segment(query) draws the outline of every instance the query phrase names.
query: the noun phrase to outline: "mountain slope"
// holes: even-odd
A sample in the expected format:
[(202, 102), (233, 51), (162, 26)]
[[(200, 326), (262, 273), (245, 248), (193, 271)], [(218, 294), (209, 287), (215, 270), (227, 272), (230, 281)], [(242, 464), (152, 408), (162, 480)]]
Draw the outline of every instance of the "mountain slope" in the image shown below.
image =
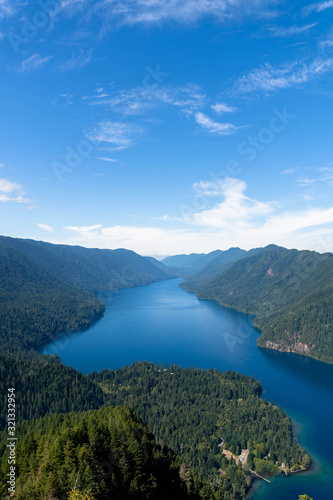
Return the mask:
[[(81, 373), (70, 367), (63, 365), (58, 357), (37, 355), (32, 359), (22, 357), (18, 359), (0, 354), (0, 392), (5, 398), (8, 388), (15, 387), (16, 403), (16, 422), (20, 423), (26, 420), (33, 420), (51, 414), (74, 411), (86, 411), (99, 408), (104, 405), (104, 395), (100, 388), (93, 383)], [(6, 429), (7, 405), (2, 404), (0, 408), (0, 430)]]
[(123, 288), (144, 285), (163, 279), (169, 279), (171, 275), (145, 258), (131, 251), (122, 249), (114, 250), (103, 250), (52, 244), (41, 242), (11, 238), (0, 236), (0, 332), (1, 338), (0, 349), (4, 352), (11, 353), (20, 348), (26, 349), (35, 348), (53, 339), (60, 332), (85, 328), (103, 315), (105, 307), (102, 301), (95, 297), (95, 293)]
[(28, 349), (42, 344), (53, 339), (57, 333), (68, 330), (73, 330), (89, 326), (92, 320), (101, 317), (105, 309), (104, 304), (94, 296), (63, 283), (36, 264), (15, 250), (0, 246), (0, 334), (1, 342), (0, 349), (5, 352), (13, 352), (18, 348)]
[(214, 260), (214, 259), (223, 252), (221, 250), (217, 250), (207, 254), (198, 254), (194, 253), (187, 255), (184, 254), (180, 255), (171, 256), (166, 258), (161, 261), (165, 266), (189, 269), (195, 271), (209, 264), (210, 261)]
[(171, 274), (157, 267), (151, 262), (132, 251), (124, 249), (111, 250), (91, 249), (77, 246), (57, 245), (39, 241), (19, 239), (0, 236), (0, 245), (13, 249), (25, 256), (61, 281), (77, 288), (92, 293), (134, 286), (145, 285), (157, 280), (170, 278)]
[(250, 255), (250, 253), (237, 247), (238, 248), (231, 248), (228, 250), (222, 252), (216, 256), (211, 260), (209, 259), (201, 269), (193, 271), (193, 269), (191, 269), (192, 272), (186, 274), (185, 278), (192, 281), (201, 281), (216, 276), (224, 271), (234, 263), (241, 259), (246, 258)]
[(270, 245), (250, 257), (240, 260), (212, 279), (188, 282), (183, 285), (187, 290), (195, 292), (200, 298), (217, 300), (223, 305), (256, 315), (253, 324), (263, 332), (257, 341), (259, 346), (306, 354), (327, 362), (333, 362), (333, 257), (332, 253), (320, 254), (315, 252), (290, 250)]

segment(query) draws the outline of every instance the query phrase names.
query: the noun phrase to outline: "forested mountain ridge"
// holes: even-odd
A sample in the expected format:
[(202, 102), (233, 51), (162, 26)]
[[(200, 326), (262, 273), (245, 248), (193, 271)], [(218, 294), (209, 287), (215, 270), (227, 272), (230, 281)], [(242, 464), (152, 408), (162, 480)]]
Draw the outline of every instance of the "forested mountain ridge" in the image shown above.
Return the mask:
[(216, 300), (222, 305), (255, 315), (254, 324), (262, 332), (257, 342), (258, 346), (305, 354), (326, 362), (333, 363), (333, 254), (329, 253), (321, 254), (310, 251), (289, 250), (271, 245), (250, 256), (236, 262), (219, 275), (209, 279), (196, 281), (190, 279), (181, 285), (185, 289), (196, 293), (199, 298)]
[[(16, 433), (18, 438), (16, 450), (17, 458), (15, 496), (17, 500), (41, 500), (46, 499), (63, 500), (83, 498), (90, 498), (96, 500), (167, 500), (171, 498), (182, 500), (222, 500), (221, 495), (214, 495), (213, 490), (186, 466), (174, 452), (162, 448), (156, 444), (154, 436), (130, 408), (123, 407), (101, 409), (83, 413), (72, 413), (49, 416), (32, 422), (26, 422), (18, 426)], [(0, 455), (2, 455), (0, 487), (1, 498), (8, 499), (7, 470), (8, 449), (5, 432), (1, 434)]]
[(0, 351), (10, 353), (20, 349), (30, 349), (51, 340), (60, 332), (88, 327), (93, 320), (101, 317), (105, 309), (104, 303), (92, 295), (74, 288), (60, 281), (36, 264), (15, 250), (0, 246)]
[(4, 429), (6, 425), (7, 408), (4, 400), (9, 387), (14, 387), (16, 394), (16, 419), (17, 423), (27, 420), (33, 420), (50, 414), (97, 409), (104, 405), (104, 394), (99, 387), (81, 373), (70, 367), (63, 365), (58, 357), (39, 355), (31, 359), (22, 356), (18, 359), (0, 354), (0, 392), (3, 403), (0, 407), (0, 430)]
[(122, 249), (114, 250), (89, 249), (62, 245), (54, 245), (47, 243), (0, 236), (0, 331), (1, 339), (0, 348), (2, 352), (12, 353), (18, 348), (28, 349), (37, 347), (44, 343), (52, 340), (60, 332), (85, 328), (103, 315), (105, 308), (104, 303), (95, 296), (96, 292), (110, 291), (120, 288), (145, 285), (158, 280), (173, 277), (161, 267), (157, 267), (147, 259), (131, 251)]
[(50, 244), (45, 242), (0, 236), (0, 245), (17, 251), (61, 281), (76, 288), (92, 293), (112, 290), (134, 286), (145, 285), (161, 279), (166, 279), (172, 277), (172, 273), (157, 267), (154, 263), (130, 250), (122, 249), (111, 250), (93, 249), (76, 246)]

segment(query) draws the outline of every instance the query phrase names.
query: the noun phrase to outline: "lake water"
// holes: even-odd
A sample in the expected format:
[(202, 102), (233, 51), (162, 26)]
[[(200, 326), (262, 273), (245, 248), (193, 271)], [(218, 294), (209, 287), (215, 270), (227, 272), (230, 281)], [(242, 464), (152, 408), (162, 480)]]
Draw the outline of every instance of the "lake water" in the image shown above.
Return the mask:
[(264, 388), (263, 397), (280, 405), (293, 420), (295, 436), (312, 457), (314, 464), (309, 472), (274, 478), (271, 484), (257, 481), (250, 498), (261, 500), (297, 500), (299, 494), (307, 494), (315, 500), (327, 500), (333, 498), (333, 434), (332, 430), (333, 400), (333, 367), (299, 355), (283, 353), (257, 348), (256, 341), (258, 334), (254, 328), (250, 317), (224, 308), (212, 301), (199, 301), (196, 296), (185, 291), (178, 286), (181, 280), (166, 280), (144, 287), (121, 290), (102, 297), (107, 307), (105, 316), (86, 331), (61, 338), (43, 349), (44, 353), (57, 353), (65, 364), (86, 373), (106, 368), (115, 369), (134, 362), (145, 360), (156, 363), (173, 363), (186, 367), (214, 368), (224, 371), (231, 369), (247, 375), (251, 375), (261, 381)]

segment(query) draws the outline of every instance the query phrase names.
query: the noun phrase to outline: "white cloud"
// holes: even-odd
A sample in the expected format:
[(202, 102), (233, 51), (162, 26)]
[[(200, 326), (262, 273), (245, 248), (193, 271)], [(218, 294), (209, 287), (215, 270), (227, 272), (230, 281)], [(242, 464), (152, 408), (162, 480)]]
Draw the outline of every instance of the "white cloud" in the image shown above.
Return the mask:
[(318, 13), (333, 7), (333, 1), (331, 0), (327, 0), (329, 1), (313, 3), (307, 6), (306, 6), (302, 9), (303, 15), (308, 15), (315, 11), (316, 12)]
[(171, 20), (180, 23), (186, 23), (195, 22), (203, 17), (210, 16), (223, 20), (233, 18), (238, 18), (248, 16), (257, 17), (261, 17), (267, 14), (266, 8), (270, 9), (276, 3), (276, 0), (237, 0), (207, 0), (203, 1), (191, 0), (129, 0), (125, 3), (122, 3), (110, 0), (103, 0), (95, 3), (88, 0), (62, 1), (62, 8), (72, 15), (76, 14), (79, 10), (83, 10), (91, 15), (103, 16), (104, 22), (112, 21), (112, 25), (133, 25), (142, 23), (147, 24), (154, 24), (164, 22)]
[(316, 170), (320, 173), (315, 177), (304, 177), (297, 179), (297, 182), (299, 186), (309, 186), (319, 182), (321, 182), (325, 183), (330, 186), (333, 186), (333, 168), (331, 167), (323, 167)]
[(15, 10), (16, 3), (15, 0), (0, 0), (0, 19), (1, 19), (12, 16), (14, 14)]
[(119, 161), (113, 158), (105, 157), (98, 157), (97, 159), (107, 162), (115, 162), (115, 163)]
[(295, 168), (290, 168), (292, 169), (287, 169), (279, 173), (281, 173), (281, 175), (290, 175), (296, 172), (298, 170)]
[(5, 166), (4, 163), (0, 163), (0, 168), (3, 168)]
[(328, 38), (330, 39), (322, 40), (320, 43), (320, 48), (324, 49), (333, 47), (333, 38)]
[(33, 55), (26, 59), (22, 61), (20, 69), (22, 71), (26, 71), (30, 72), (30, 71), (39, 69), (39, 68), (50, 60), (54, 56), (46, 56), (44, 57), (39, 54), (33, 54)]
[(236, 107), (227, 105), (223, 103), (216, 103), (210, 107), (218, 114), (229, 113), (231, 113), (237, 111), (237, 109)]
[(244, 181), (234, 178), (226, 178), (216, 182), (209, 181), (197, 183), (193, 185), (193, 189), (202, 196), (223, 198), (223, 201), (215, 205), (213, 208), (204, 210), (184, 216), (185, 221), (197, 225), (220, 228), (233, 226), (234, 230), (238, 226), (244, 229), (249, 226), (251, 220), (255, 217), (262, 217), (273, 211), (273, 206), (272, 202), (262, 202), (249, 198), (244, 194), (247, 186)]
[(85, 66), (91, 61), (92, 53), (92, 49), (85, 51), (81, 48), (80, 53), (80, 54), (76, 56), (73, 54), (71, 58), (66, 61), (62, 63), (58, 64), (57, 69), (63, 72), (79, 69)]
[(24, 195), (25, 195), (23, 187), (15, 182), (9, 181), (5, 179), (0, 179), (0, 202), (7, 202), (14, 201), (20, 203), (29, 203), (32, 201), (25, 198)]
[(268, 31), (270, 31), (274, 37), (287, 37), (285, 38), (291, 37), (295, 35), (302, 34), (309, 31), (319, 23), (310, 23), (312, 24), (308, 24), (300, 26), (295, 25), (288, 27), (282, 27), (276, 26), (268, 28)]
[(73, 231), (82, 235), (86, 235), (90, 234), (94, 232), (102, 227), (102, 225), (98, 224), (97, 225), (85, 226), (67, 226), (65, 229), (72, 231)]
[(198, 124), (203, 128), (207, 130), (211, 133), (214, 133), (220, 135), (229, 135), (233, 133), (237, 130), (237, 127), (232, 124), (228, 123), (223, 123), (215, 122), (201, 112), (197, 112), (195, 115), (195, 119)]
[[(190, 84), (183, 86), (167, 86), (157, 85), (156, 79), (152, 85), (149, 79), (150, 84), (130, 89), (122, 89), (114, 93), (106, 99), (103, 99), (101, 95), (94, 96), (98, 99), (90, 101), (89, 104), (94, 105), (103, 105), (111, 108), (112, 111), (127, 115), (138, 115), (155, 108), (164, 105), (170, 105), (179, 108), (194, 110), (204, 105), (206, 100), (206, 95), (198, 85)], [(90, 99), (90, 97), (85, 98)]]
[(233, 92), (237, 94), (242, 94), (251, 92), (262, 91), (270, 92), (283, 89), (299, 86), (323, 75), (333, 70), (333, 58), (321, 59), (323, 58), (317, 58), (307, 65), (305, 62), (295, 62), (277, 67), (266, 64), (252, 71), (247, 75), (242, 77), (235, 83)]
[(53, 232), (54, 228), (52, 226), (45, 224), (41, 223), (37, 223), (37, 226), (41, 229), (48, 232)]
[(102, 143), (107, 143), (113, 145), (113, 147), (109, 147), (106, 149), (110, 151), (121, 150), (127, 148), (133, 145), (133, 136), (141, 132), (141, 129), (131, 124), (124, 123), (120, 122), (115, 122), (108, 121), (104, 122), (101, 122), (94, 128), (88, 132), (87, 131), (86, 137), (93, 142)]

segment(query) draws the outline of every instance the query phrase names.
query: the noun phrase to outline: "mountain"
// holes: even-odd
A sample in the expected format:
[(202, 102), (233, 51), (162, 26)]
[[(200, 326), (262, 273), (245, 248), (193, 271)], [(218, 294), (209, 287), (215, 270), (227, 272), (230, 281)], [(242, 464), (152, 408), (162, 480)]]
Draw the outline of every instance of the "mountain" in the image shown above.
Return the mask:
[(120, 288), (145, 285), (161, 279), (169, 279), (171, 275), (145, 258), (131, 251), (123, 249), (113, 250), (103, 250), (52, 244), (30, 240), (18, 239), (0, 236), (0, 317), (1, 351), (9, 353), (14, 352), (17, 348), (30, 349), (50, 341), (60, 332), (85, 328), (103, 315), (105, 308), (104, 303), (95, 296), (98, 292), (114, 290)]
[(235, 262), (251, 255), (251, 252), (255, 252), (255, 250), (248, 252), (237, 247), (235, 248), (231, 248), (218, 254), (214, 258), (203, 261), (204, 265), (199, 269), (200, 270), (191, 268), (190, 271), (192, 272), (187, 272), (184, 276), (186, 279), (196, 281), (206, 280), (210, 277), (216, 276), (221, 273), (229, 267)]
[(155, 281), (172, 277), (172, 275), (158, 267), (147, 259), (130, 250), (122, 249), (110, 250), (104, 249), (90, 249), (78, 246), (56, 245), (39, 241), (19, 239), (0, 236), (0, 245), (17, 251), (61, 281), (76, 288), (93, 293), (148, 284)]
[(161, 261), (165, 265), (171, 267), (189, 269), (193, 271), (197, 270), (209, 264), (210, 261), (215, 259), (219, 255), (223, 252), (221, 250), (217, 250), (207, 254), (198, 254), (194, 253), (187, 255), (184, 254), (180, 255), (171, 256), (167, 257)]
[(254, 324), (262, 333), (258, 340), (259, 346), (309, 355), (323, 361), (333, 363), (333, 254), (329, 253), (321, 254), (309, 251), (288, 250), (274, 245), (257, 250), (248, 257), (240, 260), (218, 275), (200, 280), (191, 280), (182, 285), (185, 289), (196, 293), (200, 298), (217, 300), (222, 305), (255, 315)]
[(1, 339), (0, 350), (4, 352), (13, 352), (19, 348), (28, 349), (38, 346), (53, 339), (57, 333), (89, 326), (92, 321), (102, 316), (105, 308), (104, 304), (93, 295), (70, 286), (60, 281), (42, 268), (17, 251), (0, 245), (0, 331)]

